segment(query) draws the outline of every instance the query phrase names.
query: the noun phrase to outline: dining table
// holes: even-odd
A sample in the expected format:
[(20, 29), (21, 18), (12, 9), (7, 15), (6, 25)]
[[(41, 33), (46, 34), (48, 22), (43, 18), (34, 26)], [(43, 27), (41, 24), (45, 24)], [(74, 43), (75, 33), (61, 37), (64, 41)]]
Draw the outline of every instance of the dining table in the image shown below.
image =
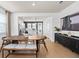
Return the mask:
[[(32, 41), (36, 41), (36, 45), (37, 49), (36, 51), (38, 54), (38, 52), (40, 48), (40, 42), (39, 44), (40, 40), (44, 40), (46, 36), (40, 35), (34, 35), (28, 36), (20, 35), (18, 36), (10, 36), (3, 38), (3, 41), (13, 40), (16, 41), (28, 41), (28, 40)], [(37, 58), (37, 53), (36, 56)]]

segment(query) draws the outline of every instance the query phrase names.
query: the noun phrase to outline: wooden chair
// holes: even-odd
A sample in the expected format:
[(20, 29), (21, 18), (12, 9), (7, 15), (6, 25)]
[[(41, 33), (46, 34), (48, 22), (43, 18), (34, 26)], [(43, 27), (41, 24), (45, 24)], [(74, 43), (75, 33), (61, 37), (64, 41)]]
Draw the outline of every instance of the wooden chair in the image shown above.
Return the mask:
[(48, 38), (45, 36), (43, 36), (42, 40), (39, 41), (40, 44), (43, 44), (46, 50), (47, 52), (48, 50), (45, 42), (45, 38), (46, 39)]

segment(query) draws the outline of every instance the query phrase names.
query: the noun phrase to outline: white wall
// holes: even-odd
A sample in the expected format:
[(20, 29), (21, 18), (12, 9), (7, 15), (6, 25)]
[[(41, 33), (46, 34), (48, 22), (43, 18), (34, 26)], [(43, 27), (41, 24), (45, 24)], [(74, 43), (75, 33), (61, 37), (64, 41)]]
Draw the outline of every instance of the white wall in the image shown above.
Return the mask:
[[(45, 35), (49, 35), (48, 36), (53, 42), (54, 40), (54, 31), (55, 33), (54, 28), (56, 26), (60, 28), (61, 26), (61, 19), (59, 19), (68, 15), (75, 14), (73, 13), (79, 12), (79, 2), (76, 2), (74, 3), (62, 11), (58, 13), (12, 13), (11, 26), (11, 34), (14, 35), (18, 35), (18, 16), (49, 16), (50, 18), (49, 20), (49, 18), (45, 20), (43, 20), (44, 22), (44, 30), (45, 28), (44, 33)], [(75, 35), (79, 35), (79, 32), (77, 31), (63, 31), (61, 32), (66, 33), (71, 32), (71, 34)]]
[(48, 18), (44, 20), (42, 20), (44, 23), (43, 27), (44, 25), (43, 32), (44, 30), (44, 35), (46, 35), (52, 40), (50, 41), (54, 41), (54, 26), (59, 26), (57, 27), (61, 26), (59, 24), (59, 20), (57, 19), (59, 14), (57, 13), (12, 13), (11, 17), (12, 15), (11, 19), (12, 17), (11, 22), (11, 35), (18, 35), (18, 17), (21, 16), (47, 16)]
[(66, 8), (60, 13), (62, 17), (73, 14), (79, 12), (79, 2), (78, 1), (72, 4), (68, 7)]
[[(76, 2), (74, 3), (59, 13), (60, 15), (60, 17), (59, 17), (60, 21), (62, 20), (60, 18), (65, 17), (65, 16), (73, 14), (79, 12), (79, 2)], [(79, 36), (79, 31), (63, 31), (61, 32), (66, 33), (71, 32), (72, 36), (73, 35)], [(59, 23), (61, 24), (61, 22)]]

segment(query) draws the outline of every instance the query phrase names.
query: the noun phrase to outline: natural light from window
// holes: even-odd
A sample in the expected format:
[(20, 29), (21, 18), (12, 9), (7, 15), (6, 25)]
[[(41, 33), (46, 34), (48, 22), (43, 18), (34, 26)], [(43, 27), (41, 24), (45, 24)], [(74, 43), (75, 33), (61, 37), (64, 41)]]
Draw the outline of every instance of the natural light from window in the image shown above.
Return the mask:
[(4, 35), (6, 35), (6, 24), (7, 26), (6, 22), (6, 18), (5, 14), (0, 13), (0, 38)]

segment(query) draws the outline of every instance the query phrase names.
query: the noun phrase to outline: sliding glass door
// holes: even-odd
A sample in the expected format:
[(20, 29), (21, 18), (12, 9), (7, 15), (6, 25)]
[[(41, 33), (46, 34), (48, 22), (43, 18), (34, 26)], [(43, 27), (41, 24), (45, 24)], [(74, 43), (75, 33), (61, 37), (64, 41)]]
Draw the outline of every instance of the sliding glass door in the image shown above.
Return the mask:
[(43, 34), (43, 23), (38, 23), (38, 34), (41, 35)]
[(32, 35), (36, 35), (37, 33), (36, 23), (27, 23), (26, 27), (27, 25), (26, 30), (27, 34)]
[(43, 22), (24, 22), (25, 24), (25, 33), (29, 35), (42, 35), (43, 33)]

